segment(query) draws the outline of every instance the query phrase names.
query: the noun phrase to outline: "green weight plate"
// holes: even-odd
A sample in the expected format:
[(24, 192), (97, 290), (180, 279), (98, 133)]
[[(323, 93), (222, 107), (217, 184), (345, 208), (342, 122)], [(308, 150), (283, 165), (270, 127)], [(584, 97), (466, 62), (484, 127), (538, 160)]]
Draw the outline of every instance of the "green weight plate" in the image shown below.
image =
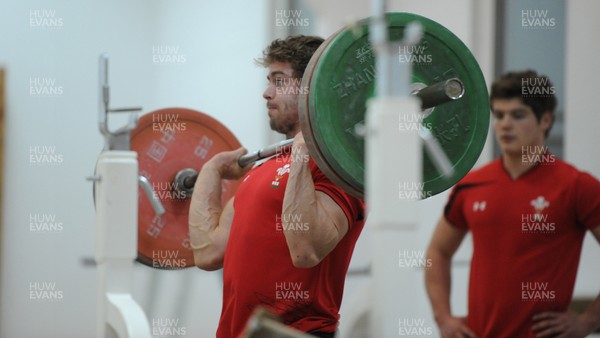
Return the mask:
[[(332, 181), (357, 197), (363, 197), (365, 171), (363, 138), (355, 134), (355, 125), (364, 121), (367, 99), (373, 96), (375, 80), (374, 53), (368, 40), (368, 19), (364, 19), (353, 28), (343, 29), (327, 39), (322, 48), (315, 53), (305, 72), (302, 86), (309, 89), (307, 95), (300, 97), (299, 112), (304, 133), (312, 155), (319, 166)], [(437, 106), (423, 121), (423, 126), (427, 127), (437, 139), (453, 165), (454, 174), (447, 178), (438, 171), (424, 149), (423, 160), (423, 179), (425, 196), (432, 196), (449, 188), (460, 180), (473, 167), (485, 144), (489, 122), (489, 102), (486, 83), (476, 60), (462, 41), (446, 28), (428, 18), (408, 13), (387, 13), (390, 40), (396, 41), (401, 40), (405, 26), (413, 21), (419, 21), (423, 26), (425, 34), (417, 46), (399, 47), (396, 52), (397, 62), (411, 62), (413, 70), (412, 82), (430, 85), (455, 77), (464, 83), (465, 95), (457, 100)], [(406, 121), (404, 128), (411, 128), (410, 123), (420, 122)], [(390, 157), (398, 146), (390, 146)]]

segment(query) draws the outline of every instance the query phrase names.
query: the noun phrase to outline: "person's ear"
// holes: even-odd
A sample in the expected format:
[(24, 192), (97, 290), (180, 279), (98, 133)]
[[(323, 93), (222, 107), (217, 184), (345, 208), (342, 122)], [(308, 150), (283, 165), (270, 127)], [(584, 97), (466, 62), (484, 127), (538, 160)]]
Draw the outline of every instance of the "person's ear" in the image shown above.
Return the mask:
[(554, 119), (554, 115), (549, 111), (547, 111), (543, 113), (540, 119), (540, 125), (544, 130), (546, 132), (549, 130), (552, 125)]

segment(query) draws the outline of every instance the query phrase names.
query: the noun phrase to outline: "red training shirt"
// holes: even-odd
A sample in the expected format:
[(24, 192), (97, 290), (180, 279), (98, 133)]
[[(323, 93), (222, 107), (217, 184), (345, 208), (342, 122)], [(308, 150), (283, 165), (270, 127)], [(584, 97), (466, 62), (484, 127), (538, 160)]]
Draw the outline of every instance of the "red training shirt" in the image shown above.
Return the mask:
[(567, 163), (552, 157), (550, 161), (539, 163), (514, 181), (506, 171), (500, 158), (480, 169), (470, 173), (454, 187), (445, 209), (445, 217), (454, 226), (472, 231), (473, 253), (470, 274), (468, 317), (468, 326), (480, 337), (535, 337), (531, 329), (534, 315), (547, 311), (566, 311), (571, 300), (585, 231), (600, 226), (600, 182), (589, 174), (581, 172)]
[(234, 203), (235, 211), (224, 259), (224, 278), (223, 305), (217, 338), (235, 338), (241, 335), (254, 308), (259, 305), (277, 313), (286, 324), (305, 332), (334, 332), (337, 328), (345, 278), (355, 244), (364, 225), (364, 202), (349, 195), (329, 181), (311, 159), (310, 167), (316, 190), (326, 193), (341, 207), (348, 219), (349, 227), (348, 232), (332, 251), (315, 267), (308, 269), (294, 268), (283, 230), (283, 223), (297, 231), (309, 231), (309, 225), (298, 215), (289, 215), (282, 221), (281, 217), (284, 194), (289, 174), (290, 154), (281, 154), (254, 168), (245, 176), (236, 193)]

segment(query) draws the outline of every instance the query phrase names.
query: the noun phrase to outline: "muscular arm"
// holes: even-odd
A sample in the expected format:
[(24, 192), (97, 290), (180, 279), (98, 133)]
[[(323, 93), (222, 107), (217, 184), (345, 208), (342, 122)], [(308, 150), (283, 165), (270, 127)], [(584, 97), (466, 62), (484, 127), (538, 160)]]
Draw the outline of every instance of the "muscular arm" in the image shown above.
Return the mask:
[(425, 271), (425, 278), (426, 288), (433, 310), (435, 319), (438, 324), (443, 337), (473, 337), (475, 336), (466, 325), (463, 319), (454, 317), (451, 312), (450, 301), (451, 279), (451, 259), (462, 242), (467, 232), (452, 226), (443, 216), (436, 227), (427, 251), (427, 257), (431, 262), (431, 267)]
[(204, 164), (199, 174), (195, 184), (189, 211), (189, 232), (191, 247), (193, 251), (195, 265), (204, 270), (216, 270), (222, 268), (225, 251), (234, 214), (233, 198), (229, 200), (225, 207), (221, 208), (221, 179), (235, 179), (241, 177), (250, 168), (240, 168), (237, 164), (237, 158), (246, 152), (241, 148), (235, 151), (220, 153)]
[[(310, 268), (316, 266), (328, 253), (332, 251), (347, 232), (349, 227), (347, 217), (339, 205), (326, 194), (315, 190), (308, 159), (308, 151), (301, 134), (298, 134), (294, 143), (290, 171), (283, 202), (282, 219), (286, 240), (294, 266), (301, 268)], [(306, 224), (306, 228), (297, 228), (286, 226), (286, 222)]]
[[(537, 337), (585, 337), (600, 327), (600, 295), (598, 295), (594, 301), (583, 313), (579, 314), (571, 312), (546, 312), (536, 315), (533, 319), (535, 323), (532, 328)], [(594, 237), (600, 244), (600, 225), (591, 230)]]

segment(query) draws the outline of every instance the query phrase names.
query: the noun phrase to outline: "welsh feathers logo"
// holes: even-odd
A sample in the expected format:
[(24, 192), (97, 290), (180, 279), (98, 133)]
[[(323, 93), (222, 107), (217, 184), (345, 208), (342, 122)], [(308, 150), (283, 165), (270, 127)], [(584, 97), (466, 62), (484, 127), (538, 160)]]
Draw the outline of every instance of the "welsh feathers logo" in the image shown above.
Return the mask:
[(275, 188), (279, 188), (280, 182), (280, 180), (285, 174), (290, 172), (290, 164), (288, 163), (281, 167), (276, 170), (277, 174), (275, 175), (274, 179), (271, 184), (271, 187)]
[(542, 213), (545, 208), (549, 207), (550, 203), (542, 196), (538, 196), (538, 197), (530, 202), (530, 205), (535, 209), (535, 213), (534, 218), (538, 221), (542, 220)]

